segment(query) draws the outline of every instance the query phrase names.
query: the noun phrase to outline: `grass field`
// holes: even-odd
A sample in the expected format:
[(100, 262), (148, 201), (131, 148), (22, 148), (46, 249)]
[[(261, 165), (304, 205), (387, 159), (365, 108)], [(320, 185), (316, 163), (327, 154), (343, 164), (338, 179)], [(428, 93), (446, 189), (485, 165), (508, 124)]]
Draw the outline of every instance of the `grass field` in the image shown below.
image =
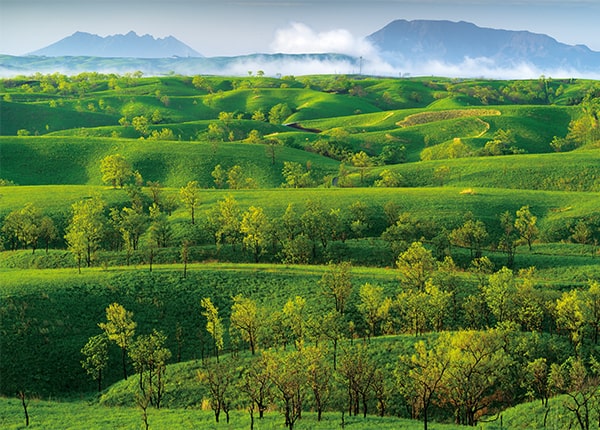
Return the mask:
[[(200, 359), (211, 353), (199, 299), (210, 297), (228, 323), (234, 294), (243, 294), (275, 314), (297, 295), (306, 298), (306, 317), (312, 325), (332, 304), (319, 285), (330, 261), (352, 261), (352, 287), (344, 320), (356, 341), (366, 333), (367, 323), (360, 310), (360, 285), (374, 282), (393, 303), (390, 333), (370, 340), (372, 354), (389, 370), (403, 353), (410, 353), (417, 338), (409, 331), (399, 298), (406, 292), (404, 274), (394, 267), (398, 255), (381, 236), (390, 223), (384, 209), (392, 203), (418, 227), (427, 247), (433, 249), (438, 238), (463, 224), (468, 215), (484, 223), (490, 236), (483, 251), (498, 271), (508, 260), (500, 244), (500, 215), (529, 205), (539, 231), (531, 250), (521, 241), (515, 249), (514, 266), (517, 286), (526, 283), (517, 270), (534, 267), (534, 299), (543, 304), (539, 333), (521, 333), (523, 344), (536, 346), (514, 359), (521, 364), (531, 352), (560, 362), (574, 349), (552, 313), (562, 292), (587, 289), (590, 281), (600, 279), (597, 244), (600, 239), (600, 153), (595, 129), (580, 131), (575, 151), (557, 152), (549, 145), (556, 138), (571, 138), (587, 112), (599, 112), (595, 81), (575, 80), (487, 81), (436, 78), (392, 79), (358, 76), (247, 77), (185, 76), (152, 77), (87, 75), (72, 77), (35, 75), (0, 81), (0, 182), (9, 184), (0, 188), (0, 221), (31, 202), (54, 221), (58, 230), (49, 251), (9, 250), (9, 238), (2, 232), (0, 246), (0, 351), (0, 384), (0, 428), (24, 428), (23, 408), (14, 393), (24, 389), (29, 395), (30, 428), (143, 428), (141, 410), (132, 406), (136, 380), (123, 381), (120, 367), (112, 364), (106, 371), (102, 396), (95, 395), (95, 382), (81, 369), (81, 347), (97, 333), (107, 306), (115, 301), (132, 311), (141, 335), (159, 329), (167, 335), (167, 348), (180, 354), (181, 363), (169, 363), (167, 408), (149, 411), (150, 428), (249, 428), (249, 416), (241, 407), (232, 412), (232, 423), (215, 425), (205, 389), (195, 384)], [(109, 208), (120, 210), (132, 202), (127, 192), (102, 183), (100, 160), (113, 154), (121, 154), (146, 181), (159, 181), (164, 195), (179, 203), (166, 218), (174, 233), (169, 246), (156, 250), (151, 271), (143, 247), (126, 257), (122, 245), (100, 250), (92, 268), (83, 267), (81, 275), (64, 239), (73, 203), (99, 195)], [(261, 264), (253, 264), (253, 255), (239, 244), (217, 246), (207, 220), (215, 207), (231, 195), (242, 213), (252, 206), (261, 208), (273, 221), (281, 218), (290, 203), (301, 216), (313, 202), (319, 202), (325, 213), (339, 213), (341, 220), (351, 226), (350, 208), (363, 206), (368, 219), (360, 234), (313, 244), (314, 265), (280, 265), (283, 243), (273, 243)], [(436, 282), (457, 282), (453, 316), (446, 328), (460, 333), (476, 315), (482, 320), (477, 330), (494, 322), (489, 308), (467, 309), (466, 300), (482, 297), (479, 276), (468, 271), (472, 250), (454, 245), (446, 248), (459, 265), (450, 276), (435, 272)], [(489, 415), (479, 428), (541, 428), (545, 412), (538, 402), (524, 403), (504, 410), (499, 401), (489, 410), (503, 415)], [(344, 427), (363, 429), (423, 428), (419, 421), (375, 416), (375, 400), (370, 398), (371, 412), (366, 419), (344, 416)], [(217, 189), (212, 173), (217, 163), (226, 170), (237, 165), (252, 182), (250, 189)], [(179, 201), (179, 189), (195, 179), (200, 185), (197, 227), (190, 228), (189, 211)], [(295, 428), (341, 428), (342, 413), (329, 410), (320, 424), (309, 406)], [(285, 162), (297, 163), (314, 179), (309, 188), (283, 188)], [(546, 428), (569, 428), (575, 423), (564, 407), (562, 397), (551, 399)], [(512, 139), (504, 155), (482, 156), (484, 147), (507, 131)], [(271, 405), (264, 421), (255, 421), (256, 429), (283, 428), (284, 417)], [(181, 251), (189, 230), (195, 235), (184, 278)], [(574, 239), (575, 225), (584, 222), (590, 227), (589, 237), (581, 243)], [(436, 406), (433, 420), (452, 421), (452, 410)], [(391, 187), (374, 186), (390, 171), (399, 180)], [(407, 406), (394, 396), (395, 411), (389, 414), (409, 416)], [(587, 326), (583, 351), (597, 354)], [(225, 350), (238, 353), (227, 328), (224, 334)], [(142, 212), (148, 212), (150, 189), (143, 186)], [(119, 362), (120, 352), (114, 344), (110, 350), (111, 363)], [(512, 388), (519, 401), (526, 401), (525, 389)], [(453, 429), (461, 426), (430, 423), (432, 429)], [(450, 153), (452, 145), (462, 148), (461, 158)], [(134, 126), (141, 116), (147, 121), (146, 128)], [(268, 139), (277, 139), (278, 145), (270, 149)], [(247, 143), (252, 133), (259, 143)], [(165, 130), (166, 141), (155, 135)]]

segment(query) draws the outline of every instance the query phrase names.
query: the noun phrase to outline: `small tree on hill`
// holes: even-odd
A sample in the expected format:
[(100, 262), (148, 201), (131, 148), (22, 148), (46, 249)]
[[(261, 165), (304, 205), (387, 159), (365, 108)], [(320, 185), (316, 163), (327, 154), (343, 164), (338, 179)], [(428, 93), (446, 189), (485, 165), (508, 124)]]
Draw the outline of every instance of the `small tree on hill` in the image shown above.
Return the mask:
[(119, 154), (115, 154), (104, 157), (101, 161), (100, 166), (100, 170), (102, 174), (102, 182), (110, 184), (115, 188), (117, 187), (122, 188), (133, 175), (133, 170), (131, 165), (124, 157)]
[(190, 212), (191, 218), (191, 223), (195, 225), (195, 211), (200, 202), (200, 189), (197, 181), (189, 181), (186, 186), (180, 189), (180, 196), (181, 200)]
[(126, 361), (127, 351), (130, 346), (134, 336), (137, 324), (133, 320), (133, 314), (131, 311), (127, 311), (124, 307), (117, 303), (113, 303), (106, 308), (106, 323), (99, 323), (98, 325), (105, 333), (108, 339), (116, 343), (122, 350), (122, 357), (123, 373), (124, 379), (127, 379), (127, 374)]
[(102, 391), (102, 374), (108, 363), (108, 339), (105, 333), (91, 337), (81, 351), (84, 357), (81, 364), (86, 373), (98, 382), (98, 391)]

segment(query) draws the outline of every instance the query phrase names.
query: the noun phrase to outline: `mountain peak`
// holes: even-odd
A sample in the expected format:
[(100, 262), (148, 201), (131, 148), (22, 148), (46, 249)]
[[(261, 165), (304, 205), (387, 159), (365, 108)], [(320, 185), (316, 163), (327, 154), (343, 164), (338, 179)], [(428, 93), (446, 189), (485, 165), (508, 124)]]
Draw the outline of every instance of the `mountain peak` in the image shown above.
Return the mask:
[(55, 57), (60, 56), (83, 56), (106, 57), (150, 58), (187, 57), (201, 57), (202, 55), (187, 45), (172, 36), (161, 39), (148, 34), (141, 36), (132, 30), (125, 34), (119, 34), (102, 37), (95, 34), (79, 31), (53, 44), (29, 54), (30, 55)]

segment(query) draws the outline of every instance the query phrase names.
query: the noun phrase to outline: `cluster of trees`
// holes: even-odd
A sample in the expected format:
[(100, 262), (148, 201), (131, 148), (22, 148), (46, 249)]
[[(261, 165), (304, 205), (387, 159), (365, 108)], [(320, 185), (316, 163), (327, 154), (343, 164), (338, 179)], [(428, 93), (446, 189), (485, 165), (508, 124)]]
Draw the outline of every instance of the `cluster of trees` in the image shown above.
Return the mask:
[[(318, 304), (309, 305), (302, 296), (290, 297), (280, 310), (242, 295), (234, 296), (226, 316), (208, 296), (201, 299), (199, 309), (200, 321), (209, 335), (212, 358), (204, 357), (197, 382), (204, 386), (217, 422), (223, 412), (229, 422), (229, 410), (247, 408), (253, 423), (256, 410), (260, 417), (275, 404), (283, 412), (286, 427), (292, 428), (305, 410), (316, 410), (319, 420), (324, 410), (346, 411), (351, 415), (374, 413), (400, 415), (423, 420), (425, 429), (431, 416), (467, 425), (475, 425), (480, 417), (527, 400), (540, 399), (549, 412), (548, 398), (564, 393), (563, 403), (583, 429), (591, 428), (600, 400), (599, 368), (593, 354), (600, 325), (600, 285), (591, 281), (588, 289), (568, 292), (557, 298), (534, 287), (534, 273), (530, 270), (515, 276), (507, 267), (493, 273), (485, 257), (472, 266), (478, 282), (475, 293), (465, 296), (465, 282), (450, 260), (439, 265), (420, 243), (414, 243), (396, 261), (402, 280), (393, 296), (382, 287), (368, 282), (356, 287), (349, 263), (331, 264), (318, 283)], [(108, 344), (113, 341), (122, 351), (124, 379), (129, 359), (137, 375), (136, 400), (147, 422), (146, 408), (150, 405), (158, 408), (165, 395), (165, 367), (172, 354), (165, 346), (166, 336), (157, 331), (135, 337), (136, 326), (132, 314), (116, 303), (106, 309), (106, 322), (100, 323), (103, 334), (92, 337), (82, 350), (84, 369), (101, 385), (101, 374), (108, 364)], [(383, 355), (376, 336), (403, 333), (423, 334), (428, 335)], [(550, 336), (542, 333), (546, 330), (565, 334)], [(246, 347), (251, 355), (239, 353)], [(232, 354), (222, 355), (227, 348)]]

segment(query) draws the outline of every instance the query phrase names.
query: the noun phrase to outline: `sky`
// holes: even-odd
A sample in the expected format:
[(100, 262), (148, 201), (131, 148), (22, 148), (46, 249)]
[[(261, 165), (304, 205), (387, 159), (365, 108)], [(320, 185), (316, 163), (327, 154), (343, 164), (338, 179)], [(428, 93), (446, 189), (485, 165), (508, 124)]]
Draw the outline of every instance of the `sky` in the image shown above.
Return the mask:
[(467, 21), (483, 27), (528, 31), (547, 34), (566, 44), (583, 44), (596, 51), (600, 51), (600, 0), (247, 0), (0, 0), (0, 54), (24, 55), (53, 43), (78, 31), (82, 31), (100, 35), (124, 34), (132, 30), (140, 35), (150, 34), (156, 37), (174, 36), (205, 56), (231, 56), (257, 53), (341, 52), (351, 54), (361, 54), (371, 49), (362, 39), (396, 19), (425, 19)]

